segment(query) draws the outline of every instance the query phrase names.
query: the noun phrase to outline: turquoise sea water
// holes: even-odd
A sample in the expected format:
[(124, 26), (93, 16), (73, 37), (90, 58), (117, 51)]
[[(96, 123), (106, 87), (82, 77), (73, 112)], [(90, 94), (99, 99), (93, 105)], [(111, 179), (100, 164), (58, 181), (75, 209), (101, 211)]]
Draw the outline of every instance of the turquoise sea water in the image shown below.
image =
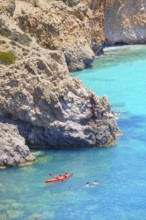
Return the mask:
[[(142, 47), (137, 49), (123, 50), (114, 50), (106, 52), (106, 55), (97, 59), (94, 63), (94, 68), (74, 74), (81, 79), (86, 86), (92, 90), (99, 96), (108, 95), (113, 108), (117, 117), (119, 126), (123, 133), (114, 146), (110, 148), (90, 148), (67, 150), (56, 150), (40, 151), (34, 152), (37, 156), (37, 162), (30, 166), (0, 170), (0, 220), (30, 220), (34, 219), (47, 220), (142, 220), (146, 220), (146, 97), (146, 48)], [(69, 179), (65, 181), (52, 184), (46, 184), (42, 181), (49, 177), (48, 173), (59, 174), (65, 171), (75, 174)], [(95, 187), (85, 188), (85, 183), (88, 181), (92, 183), (95, 179), (100, 184)]]

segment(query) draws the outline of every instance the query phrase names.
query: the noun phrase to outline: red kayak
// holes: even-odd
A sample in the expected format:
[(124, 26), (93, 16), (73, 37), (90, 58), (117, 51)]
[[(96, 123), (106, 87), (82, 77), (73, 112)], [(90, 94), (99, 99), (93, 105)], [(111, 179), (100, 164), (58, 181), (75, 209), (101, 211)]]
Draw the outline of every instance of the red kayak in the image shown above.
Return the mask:
[(62, 174), (64, 175), (60, 175), (50, 179), (45, 180), (46, 183), (50, 183), (54, 182), (63, 181), (66, 179), (67, 179), (73, 175), (74, 174)]

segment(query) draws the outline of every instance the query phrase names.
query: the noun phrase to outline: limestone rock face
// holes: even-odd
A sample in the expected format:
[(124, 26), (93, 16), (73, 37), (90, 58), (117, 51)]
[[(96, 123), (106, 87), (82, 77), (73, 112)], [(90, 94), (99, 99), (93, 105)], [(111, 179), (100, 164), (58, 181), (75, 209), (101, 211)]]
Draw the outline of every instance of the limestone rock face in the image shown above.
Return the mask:
[(111, 143), (114, 140), (118, 130), (114, 115), (106, 98), (102, 98), (96, 97), (93, 93), (83, 86), (83, 84), (77, 79), (72, 79), (69, 74), (65, 64), (64, 56), (57, 52), (52, 52), (46, 57), (34, 58), (26, 59), (24, 62), (20, 61), (4, 71), (2, 76), (0, 79), (0, 116), (10, 118), (15, 121), (19, 120), (20, 122), (19, 131), (25, 138), (28, 143), (35, 144), (50, 145), (59, 147), (82, 146), (103, 145)]
[(145, 43), (146, 41), (146, 1), (128, 0), (114, 0), (110, 1), (106, 8), (105, 13), (105, 37), (107, 41), (107, 44), (114, 45), (112, 44), (119, 43), (126, 43), (130, 44)]
[(0, 166), (16, 166), (21, 164), (22, 163), (31, 162), (35, 160), (35, 159), (31, 154), (29, 148), (25, 145), (25, 141), (23, 137), (21, 136), (20, 135), (18, 130), (16, 126), (15, 125), (5, 124), (0, 122)]
[(91, 48), (91, 44), (94, 42), (101, 42), (104, 40), (103, 33), (103, 29), (102, 22), (103, 18), (101, 15), (101, 7), (99, 7), (99, 10), (93, 10), (88, 7), (88, 4), (81, 1), (73, 7), (70, 7), (61, 1), (45, 1), (38, 2), (36, 7), (32, 4), (27, 3), (23, 1), (17, 1), (15, 13), (14, 17), (17, 22), (18, 26), (26, 33), (30, 33), (36, 38), (38, 43), (42, 46), (49, 49), (54, 50), (60, 50), (64, 52), (66, 57), (68, 66), (70, 71), (78, 70), (83, 69), (87, 67), (91, 67), (94, 59), (94, 53)]

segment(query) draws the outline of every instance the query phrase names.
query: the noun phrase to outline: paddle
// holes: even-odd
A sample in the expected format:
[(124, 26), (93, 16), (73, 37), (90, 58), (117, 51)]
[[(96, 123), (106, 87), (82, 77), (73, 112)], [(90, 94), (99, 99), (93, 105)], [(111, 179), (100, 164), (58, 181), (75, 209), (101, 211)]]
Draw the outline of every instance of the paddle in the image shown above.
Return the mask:
[(55, 175), (55, 176), (54, 175), (50, 173), (49, 176), (53, 176), (55, 177), (53, 178), (58, 177), (58, 175)]

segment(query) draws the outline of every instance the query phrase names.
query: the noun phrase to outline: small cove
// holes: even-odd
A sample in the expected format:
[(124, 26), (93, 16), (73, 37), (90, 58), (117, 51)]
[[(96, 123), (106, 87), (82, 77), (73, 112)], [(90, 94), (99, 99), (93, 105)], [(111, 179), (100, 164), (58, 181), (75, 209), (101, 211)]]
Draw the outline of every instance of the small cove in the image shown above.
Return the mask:
[[(145, 136), (146, 128), (146, 50), (145, 45), (136, 47), (127, 47), (123, 50), (119, 49), (106, 51), (104, 56), (95, 60), (93, 68), (75, 73), (76, 76), (90, 89), (100, 96), (107, 95), (118, 120), (118, 124), (123, 133), (115, 145), (109, 148), (90, 148), (63, 150), (49, 150), (33, 151), (37, 156), (37, 161), (33, 165), (26, 167), (19, 167), (0, 170), (0, 220), (32, 220), (36, 219), (45, 220), (74, 220), (78, 219), (83, 220), (143, 220), (146, 214), (146, 138)], [(73, 177), (63, 182), (47, 185), (43, 181), (49, 177), (48, 173), (59, 174), (65, 171), (74, 173)], [(93, 182), (96, 179), (99, 183), (98, 187), (88, 188), (84, 188), (86, 181)]]

